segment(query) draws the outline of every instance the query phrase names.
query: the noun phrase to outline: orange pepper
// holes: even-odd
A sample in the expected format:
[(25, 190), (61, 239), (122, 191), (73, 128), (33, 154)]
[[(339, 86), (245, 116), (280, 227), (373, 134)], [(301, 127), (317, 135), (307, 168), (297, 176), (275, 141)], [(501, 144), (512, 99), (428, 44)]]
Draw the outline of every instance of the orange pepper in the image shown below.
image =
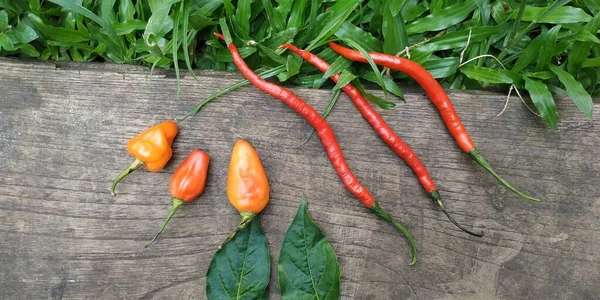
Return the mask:
[(205, 186), (210, 159), (209, 155), (205, 152), (195, 149), (189, 155), (180, 165), (172, 175), (170, 183), (170, 191), (173, 202), (173, 206), (159, 231), (149, 243), (145, 247), (151, 245), (162, 232), (169, 221), (182, 204), (191, 202), (199, 196), (203, 191)]
[(265, 208), (269, 201), (269, 186), (266, 174), (258, 154), (251, 144), (244, 140), (238, 140), (233, 149), (228, 173), (227, 184), (227, 193), (230, 203), (239, 211), (242, 218), (240, 223), (233, 234), (227, 239), (223, 245), (230, 241), (235, 235), (239, 231), (244, 228), (251, 222), (253, 218)]
[(165, 166), (172, 156), (172, 144), (174, 139), (178, 132), (178, 125), (173, 121), (167, 120), (146, 130), (130, 139), (127, 145), (127, 150), (131, 156), (135, 158), (135, 161), (115, 179), (111, 188), (111, 193), (114, 197), (115, 193), (114, 190), (119, 181), (139, 167), (145, 165), (148, 170), (152, 172), (158, 172)]

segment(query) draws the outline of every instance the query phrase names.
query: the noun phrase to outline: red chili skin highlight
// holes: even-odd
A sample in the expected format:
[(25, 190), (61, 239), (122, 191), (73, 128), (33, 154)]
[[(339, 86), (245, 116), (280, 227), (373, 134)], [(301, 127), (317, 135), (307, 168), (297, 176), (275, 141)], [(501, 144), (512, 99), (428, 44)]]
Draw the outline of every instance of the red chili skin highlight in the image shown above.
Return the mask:
[[(411, 265), (417, 264), (417, 253), (416, 246), (410, 233), (398, 222), (391, 218), (380, 206), (368, 190), (359, 181), (352, 172), (345, 159), (336, 138), (333, 130), (317, 111), (303, 100), (292, 92), (282, 87), (270, 82), (266, 81), (248, 67), (239, 53), (235, 45), (229, 41), (226, 41), (229, 50), (233, 58), (233, 61), (242, 75), (252, 83), (255, 87), (281, 101), (287, 105), (307, 120), (315, 129), (335, 170), (346, 188), (353, 194), (368, 208), (376, 215), (380, 218), (393, 225), (404, 234), (411, 245), (413, 254)], [(215, 33), (220, 39), (225, 40), (223, 34)]]
[[(436, 204), (458, 228), (467, 233), (476, 236), (483, 236), (483, 233), (477, 234), (466, 229), (457, 223), (447, 212), (441, 201), (441, 198), (434, 182), (423, 163), (409, 145), (404, 142), (389, 126), (361, 94), (359, 90), (349, 83), (341, 88), (346, 93), (363, 116), (370, 124), (373, 128), (388, 145), (393, 150), (408, 164), (416, 175), (422, 186), (431, 198)], [(328, 63), (309, 51), (302, 50), (293, 45), (285, 44), (279, 47), (284, 48), (295, 53), (324, 73), (331, 67)], [(337, 84), (339, 80), (340, 74), (335, 74), (329, 78)]]
[[(479, 152), (455, 110), (450, 99), (443, 88), (427, 70), (417, 63), (407, 59), (377, 52), (369, 52), (368, 54), (375, 63), (390, 69), (401, 71), (418, 82), (428, 95), (431, 101), (437, 108), (447, 128), (456, 141), (458, 146), (502, 184), (516, 194), (525, 199), (537, 202), (541, 202), (541, 200), (525, 194), (519, 191), (497, 174)], [(365, 56), (359, 51), (347, 48), (333, 42), (329, 42), (329, 46), (337, 53), (350, 60), (366, 63), (369, 63)]]

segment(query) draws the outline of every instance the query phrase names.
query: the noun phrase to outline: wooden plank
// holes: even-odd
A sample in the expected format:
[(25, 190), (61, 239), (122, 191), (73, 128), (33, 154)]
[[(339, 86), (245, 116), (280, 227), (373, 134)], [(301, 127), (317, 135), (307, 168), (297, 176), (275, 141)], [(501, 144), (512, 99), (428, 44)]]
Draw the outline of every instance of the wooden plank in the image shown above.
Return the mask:
[[(406, 93), (407, 103), (381, 113), (419, 155), (432, 173), (448, 208), (461, 223), (487, 233), (479, 240), (457, 231), (430, 202), (407, 166), (384, 145), (343, 94), (329, 118), (352, 169), (388, 211), (408, 226), (420, 248), (420, 264), (408, 267), (409, 249), (403, 237), (390, 226), (379, 221), (342, 187), (317, 138), (298, 148), (309, 129), (305, 122), (288, 108), (252, 87), (243, 87), (206, 106), (199, 115), (182, 123), (172, 161), (163, 173), (133, 172), (118, 188), (117, 198), (107, 193), (112, 179), (132, 161), (124, 149), (127, 140), (139, 131), (166, 118), (180, 117), (201, 99), (241, 78), (235, 73), (198, 72), (199, 82), (188, 76), (182, 80), (180, 98), (175, 97), (175, 78), (167, 72), (150, 77), (147, 69), (101, 64), (69, 64), (55, 65), (1, 59), (0, 64), (0, 218), (0, 299), (205, 299), (205, 271), (218, 245), (240, 220), (225, 195), (226, 170), (231, 147), (239, 137), (254, 143), (267, 169), (272, 189), (272, 201), (261, 216), (271, 249), (274, 275), (282, 237), (304, 192), (308, 195), (310, 212), (332, 242), (342, 266), (342, 299), (592, 299), (600, 293), (600, 255), (596, 248), (599, 243), (600, 191), (598, 104), (594, 121), (588, 121), (567, 98), (557, 101), (561, 118), (557, 132), (550, 131), (513, 96), (503, 116), (495, 117), (504, 105), (505, 95), (476, 92), (451, 91), (456, 108), (481, 151), (503, 176), (521, 189), (546, 200), (541, 205), (524, 201), (509, 193), (458, 149), (432, 106), (419, 89)], [(211, 177), (201, 199), (181, 209), (154, 246), (144, 250), (143, 245), (155, 233), (171, 205), (167, 186), (171, 173), (193, 147), (204, 149), (212, 155)], [(321, 111), (331, 94), (326, 90), (293, 89)], [(279, 299), (276, 276), (269, 287), (274, 299)]]

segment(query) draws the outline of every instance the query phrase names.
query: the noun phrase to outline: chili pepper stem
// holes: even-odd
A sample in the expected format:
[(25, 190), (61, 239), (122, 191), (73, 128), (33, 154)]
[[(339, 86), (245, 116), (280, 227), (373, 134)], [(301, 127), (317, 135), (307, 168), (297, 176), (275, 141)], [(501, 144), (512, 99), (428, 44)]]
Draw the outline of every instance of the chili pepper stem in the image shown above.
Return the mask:
[(378, 217), (383, 220), (391, 224), (404, 234), (408, 241), (412, 249), (413, 258), (409, 265), (413, 266), (417, 263), (417, 259), (418, 253), (416, 245), (412, 236), (406, 228), (400, 223), (392, 218), (387, 212), (383, 210), (376, 201), (369, 209)]
[(536, 202), (540, 202), (543, 200), (528, 195), (523, 193), (518, 190), (505, 180), (493, 170), (491, 166), (487, 161), (481, 154), (478, 149), (474, 148), (468, 152), (468, 155), (491, 174), (495, 178), (503, 185), (511, 191), (519, 196), (524, 199)]
[(223, 247), (228, 243), (235, 237), (238, 232), (247, 227), (250, 223), (257, 215), (256, 213), (250, 212), (240, 212), (241, 217), (242, 215), (242, 220), (236, 228), (234, 232), (225, 240), (219, 248), (219, 249)]
[(111, 195), (114, 196), (116, 195), (115, 190), (117, 184), (126, 176), (138, 168), (143, 165), (143, 162), (138, 159), (135, 159), (133, 163), (126, 169), (120, 173), (114, 181), (111, 187), (110, 192), (111, 190)]
[(171, 209), (167, 217), (163, 223), (158, 233), (154, 236), (152, 240), (145, 245), (145, 248), (149, 247), (158, 237), (162, 232), (166, 226), (167, 224), (176, 212), (180, 207), (180, 206), (184, 204), (184, 201), (180, 199), (174, 198), (173, 199), (173, 204)]
[(434, 189), (434, 191), (427, 193), (429, 194), (431, 198), (440, 209), (447, 217), (452, 223), (462, 231), (473, 236), (479, 237), (483, 237), (484, 236), (484, 232), (479, 233), (475, 233), (469, 230), (468, 230), (455, 221), (447, 211), (444, 206), (438, 191)]

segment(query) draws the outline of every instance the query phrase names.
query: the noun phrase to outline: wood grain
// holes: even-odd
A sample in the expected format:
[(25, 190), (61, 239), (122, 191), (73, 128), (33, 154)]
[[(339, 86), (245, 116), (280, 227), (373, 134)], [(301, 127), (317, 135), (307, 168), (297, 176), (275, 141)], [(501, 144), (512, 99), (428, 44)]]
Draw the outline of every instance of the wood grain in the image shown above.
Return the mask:
[[(409, 168), (380, 140), (343, 94), (329, 118), (353, 171), (392, 215), (406, 224), (418, 243), (421, 263), (409, 268), (409, 246), (398, 232), (369, 213), (340, 183), (317, 138), (298, 148), (309, 129), (305, 121), (282, 104), (250, 87), (239, 88), (205, 107), (197, 116), (182, 123), (171, 164), (162, 173), (134, 172), (119, 185), (117, 198), (108, 193), (111, 180), (132, 161), (124, 149), (127, 140), (139, 131), (166, 118), (180, 117), (201, 99), (241, 79), (236, 73), (197, 72), (198, 82), (189, 76), (182, 78), (180, 97), (175, 97), (175, 80), (170, 72), (151, 76), (145, 68), (104, 64), (56, 64), (1, 59), (0, 66), (0, 211), (0, 299), (205, 299), (205, 271), (220, 242), (234, 228), (239, 218), (226, 199), (225, 183), (229, 152), (238, 137), (249, 140), (261, 155), (271, 183), (273, 200), (260, 216), (269, 240), (275, 276), (280, 243), (304, 192), (308, 196), (310, 212), (336, 250), (342, 267), (342, 299), (594, 299), (600, 294), (600, 235), (600, 219), (599, 107), (596, 103), (595, 121), (588, 121), (569, 99), (559, 99), (560, 129), (552, 133), (515, 98), (511, 98), (505, 114), (495, 117), (504, 105), (505, 95), (480, 92), (450, 91), (454, 104), (476, 144), (500, 174), (521, 189), (545, 200), (541, 205), (521, 200), (497, 184), (486, 172), (461, 153), (439, 119), (437, 112), (420, 90), (406, 91), (406, 103), (381, 114), (419, 155), (429, 169), (448, 208), (461, 223), (487, 233), (483, 239), (472, 238), (456, 230), (427, 198)], [(171, 173), (193, 147), (203, 149), (213, 156), (207, 188), (199, 200), (182, 208), (153, 247), (142, 248), (158, 228), (170, 206), (168, 183)], [(321, 111), (331, 95), (328, 90), (293, 89)], [(276, 276), (270, 285), (271, 299), (279, 299)]]

